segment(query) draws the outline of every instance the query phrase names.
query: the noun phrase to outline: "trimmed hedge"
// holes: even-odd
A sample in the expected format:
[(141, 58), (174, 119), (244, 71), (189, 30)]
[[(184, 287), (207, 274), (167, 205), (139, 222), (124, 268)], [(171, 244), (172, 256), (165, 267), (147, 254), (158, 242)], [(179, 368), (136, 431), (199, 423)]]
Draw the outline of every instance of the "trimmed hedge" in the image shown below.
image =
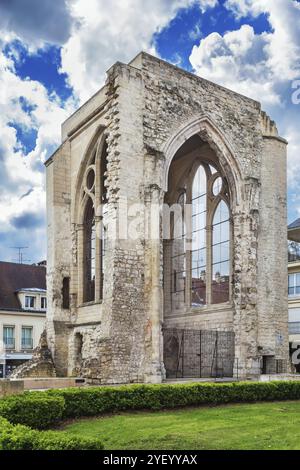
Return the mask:
[(89, 439), (78, 437), (69, 436), (61, 432), (47, 431), (37, 431), (23, 425), (13, 425), (5, 419), (0, 417), (0, 450), (103, 450), (103, 445), (98, 439)]
[(0, 449), (11, 450), (25, 449), (36, 450), (99, 450), (104, 447), (99, 440), (92, 440), (70, 436), (66, 433), (54, 431), (37, 431), (54, 425), (62, 419), (86, 416), (92, 416), (128, 410), (159, 410), (190, 406), (213, 405), (231, 403), (246, 403), (266, 401), (295, 400), (300, 399), (300, 381), (277, 381), (265, 383), (259, 382), (213, 383), (198, 383), (167, 385), (129, 385), (117, 387), (104, 387), (76, 388), (53, 390), (42, 392), (27, 392), (22, 395), (12, 396), (0, 399)]
[(36, 429), (45, 429), (58, 423), (62, 419), (65, 403), (64, 398), (59, 396), (50, 396), (44, 393), (35, 393), (27, 392), (22, 395), (10, 396), (0, 400), (0, 416), (7, 418), (11, 424), (21, 424), (29, 426)]
[(211, 383), (198, 383), (169, 385), (165, 384), (159, 385), (133, 385), (117, 387), (107, 387), (75, 388), (47, 391), (47, 396), (63, 397), (65, 401), (65, 406), (62, 418), (75, 418), (83, 416), (96, 416), (104, 413), (128, 410), (139, 410), (144, 409), (157, 410), (180, 407), (204, 405), (212, 405), (229, 403), (286, 400), (300, 399), (300, 381), (278, 381), (269, 383), (257, 382)]

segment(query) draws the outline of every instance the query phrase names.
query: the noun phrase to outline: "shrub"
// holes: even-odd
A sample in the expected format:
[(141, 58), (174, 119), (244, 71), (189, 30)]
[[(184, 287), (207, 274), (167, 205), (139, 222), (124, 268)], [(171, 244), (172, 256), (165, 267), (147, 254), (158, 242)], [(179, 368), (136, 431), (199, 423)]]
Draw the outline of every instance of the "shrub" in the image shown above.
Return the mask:
[(34, 445), (34, 450), (103, 450), (104, 448), (102, 442), (98, 439), (90, 439), (81, 437), (77, 437), (68, 435), (61, 432), (47, 431), (42, 432), (34, 431), (38, 433), (38, 438)]
[(5, 419), (0, 417), (0, 450), (103, 450), (103, 445), (98, 439), (89, 439), (69, 436), (61, 432), (47, 431), (38, 431), (22, 425), (13, 425)]
[(103, 448), (101, 441), (71, 436), (64, 432), (48, 431), (40, 431), (36, 429), (44, 429), (65, 418), (75, 418), (83, 416), (94, 416), (110, 412), (116, 412), (128, 410), (157, 410), (190, 406), (211, 405), (234, 403), (300, 399), (300, 381), (277, 381), (265, 383), (258, 382), (214, 383), (205, 383), (146, 385), (131, 385), (116, 387), (71, 388), (44, 392), (27, 392), (22, 395), (12, 396), (0, 399), (0, 449), (11, 450), (25, 449), (36, 450), (99, 450)]
[(14, 424), (21, 424), (29, 426), (36, 429), (44, 429), (54, 425), (62, 419), (64, 408), (64, 401), (63, 397), (57, 396), (50, 396), (44, 393), (31, 393), (29, 392), (22, 395), (10, 396), (0, 400), (0, 416), (4, 417)]
[(133, 385), (117, 387), (106, 387), (74, 388), (48, 391), (47, 396), (63, 397), (65, 401), (65, 406), (63, 414), (63, 418), (74, 418), (84, 416), (94, 416), (109, 412), (145, 409), (156, 410), (189, 406), (206, 405), (213, 405), (227, 403), (285, 400), (300, 399), (300, 382), (294, 381), (277, 381), (268, 383), (256, 382), (214, 383), (195, 383), (170, 385), (166, 384), (158, 385)]
[(5, 419), (0, 416), (0, 450), (32, 450), (33, 446), (33, 440), (36, 432), (27, 427), (22, 425), (18, 425), (14, 426)]

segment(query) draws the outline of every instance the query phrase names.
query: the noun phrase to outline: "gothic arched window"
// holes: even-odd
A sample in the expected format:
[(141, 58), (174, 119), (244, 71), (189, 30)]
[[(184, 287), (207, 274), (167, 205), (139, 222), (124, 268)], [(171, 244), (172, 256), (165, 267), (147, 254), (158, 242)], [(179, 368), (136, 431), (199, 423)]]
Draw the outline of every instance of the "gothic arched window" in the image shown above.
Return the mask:
[(173, 188), (173, 195), (181, 191), (177, 201), (171, 196), (172, 204), (176, 203), (186, 207), (182, 211), (185, 215), (183, 224), (178, 220), (173, 223), (173, 235), (170, 248), (168, 248), (167, 272), (171, 277), (170, 281), (166, 281), (169, 286), (171, 307), (172, 313), (180, 312), (185, 307), (202, 307), (207, 305), (225, 303), (230, 300), (231, 252), (231, 230), (229, 193), (226, 179), (215, 165), (209, 162), (201, 161), (196, 161), (186, 177), (180, 180), (180, 184), (184, 191)]
[(82, 255), (82, 277), (83, 291), (82, 298), (83, 302), (100, 301), (103, 297), (104, 273), (104, 258), (105, 254), (104, 239), (105, 229), (103, 224), (103, 220), (107, 199), (106, 177), (107, 167), (107, 144), (105, 138), (101, 137), (93, 148), (90, 159), (87, 163), (83, 178), (81, 201), (83, 208), (83, 220), (82, 224), (83, 230), (82, 244), (83, 248)]
[(201, 164), (197, 170), (193, 179), (191, 196), (192, 214), (192, 222), (191, 226), (192, 230), (191, 272), (191, 289), (192, 305), (197, 306), (206, 305), (206, 276), (207, 252), (206, 254), (207, 242), (206, 230), (207, 224), (207, 176), (204, 168)]

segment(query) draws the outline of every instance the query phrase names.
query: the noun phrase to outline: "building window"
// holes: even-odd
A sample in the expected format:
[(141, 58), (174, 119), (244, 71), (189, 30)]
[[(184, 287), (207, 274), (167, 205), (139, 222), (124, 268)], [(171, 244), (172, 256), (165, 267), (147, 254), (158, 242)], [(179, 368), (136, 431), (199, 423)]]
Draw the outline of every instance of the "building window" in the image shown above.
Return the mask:
[(22, 332), (21, 343), (22, 349), (33, 349), (33, 329), (34, 328), (25, 326), (23, 327), (22, 328)]
[(62, 305), (63, 309), (69, 309), (70, 307), (70, 292), (69, 294), (70, 286), (70, 279), (69, 277), (65, 277), (64, 279), (63, 277), (62, 296)]
[(41, 297), (41, 309), (45, 310), (47, 307), (47, 298), (45, 297)]
[(93, 204), (91, 199), (89, 199), (86, 208), (84, 223), (84, 243), (85, 281), (85, 290), (84, 301), (87, 302), (95, 300), (95, 267), (96, 257), (95, 259), (96, 241), (95, 216)]
[(104, 298), (103, 297), (104, 276), (104, 265), (106, 249), (106, 245), (107, 241), (106, 238), (107, 234), (106, 232), (106, 228), (101, 223), (101, 231), (100, 250), (100, 299)]
[[(183, 179), (177, 180), (179, 187), (170, 189), (171, 197), (167, 195), (169, 205), (176, 203), (183, 206), (182, 213), (184, 222), (178, 220), (174, 221), (171, 249), (167, 248), (169, 254), (165, 260), (166, 265), (165, 278), (170, 275), (170, 280), (165, 281), (171, 295), (171, 310), (179, 311), (186, 307), (203, 307), (207, 305), (227, 303), (230, 299), (231, 257), (231, 228), (230, 205), (228, 185), (220, 170), (211, 163), (196, 161), (191, 169)], [(184, 188), (178, 199), (174, 201), (172, 194), (178, 194), (179, 188)], [(168, 240), (165, 246), (169, 246)]]
[(207, 294), (206, 290), (207, 286), (206, 280), (207, 264), (207, 225), (206, 221), (207, 217), (207, 179), (204, 167), (201, 164), (198, 168), (193, 179), (192, 186), (191, 202), (192, 208), (192, 230), (191, 273), (191, 297), (193, 306), (204, 306), (207, 302)]
[(295, 334), (300, 334), (300, 321), (298, 322), (289, 322), (288, 326), (289, 332), (290, 335)]
[(34, 309), (35, 307), (35, 298), (36, 300), (35, 296), (25, 296), (25, 308), (30, 309)]
[(227, 205), (224, 200), (221, 200), (218, 205), (213, 218), (212, 245), (212, 275), (211, 296), (211, 300), (213, 304), (225, 302), (229, 300), (229, 287), (230, 265), (230, 227), (229, 210)]
[(300, 273), (293, 273), (288, 275), (288, 293), (289, 297), (298, 296), (300, 296)]
[(3, 329), (3, 340), (4, 346), (8, 349), (15, 349), (15, 327), (13, 326), (4, 326)]
[(289, 316), (289, 321), (288, 325), (289, 329), (289, 334), (300, 334), (300, 307), (296, 307), (292, 308), (289, 308), (288, 314)]
[(173, 237), (172, 261), (173, 275), (173, 280), (171, 288), (172, 301), (175, 305), (181, 297), (183, 302), (185, 298), (186, 278), (186, 264), (185, 241), (186, 232), (184, 221), (184, 210), (186, 199), (185, 191), (179, 195), (177, 202), (180, 207), (180, 215), (179, 220), (173, 219), (174, 226)]

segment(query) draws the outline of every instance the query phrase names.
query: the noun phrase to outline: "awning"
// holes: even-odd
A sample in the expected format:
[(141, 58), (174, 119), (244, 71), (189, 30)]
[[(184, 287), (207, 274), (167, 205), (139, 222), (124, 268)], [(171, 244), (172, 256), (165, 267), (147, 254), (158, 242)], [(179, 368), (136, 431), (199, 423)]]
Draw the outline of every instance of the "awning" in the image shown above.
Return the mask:
[(9, 360), (28, 360), (32, 359), (32, 354), (18, 353), (14, 354), (4, 354), (0, 355), (0, 361)]

